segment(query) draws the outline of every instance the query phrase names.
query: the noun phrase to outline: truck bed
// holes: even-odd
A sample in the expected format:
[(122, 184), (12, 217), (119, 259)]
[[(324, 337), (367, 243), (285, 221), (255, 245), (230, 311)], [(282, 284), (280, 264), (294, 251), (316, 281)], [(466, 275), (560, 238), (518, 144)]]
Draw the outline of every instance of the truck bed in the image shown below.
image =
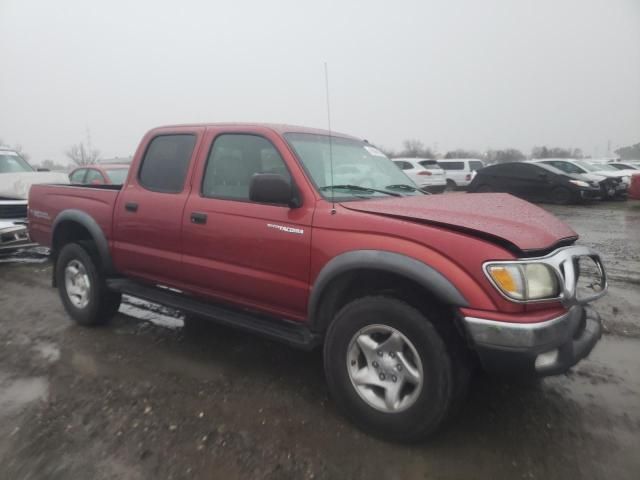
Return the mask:
[(32, 185), (29, 200), (29, 227), (32, 240), (42, 245), (51, 246), (51, 233), (54, 220), (61, 210), (76, 209), (89, 215), (97, 222), (108, 239), (112, 239), (112, 218), (117, 197), (122, 185)]

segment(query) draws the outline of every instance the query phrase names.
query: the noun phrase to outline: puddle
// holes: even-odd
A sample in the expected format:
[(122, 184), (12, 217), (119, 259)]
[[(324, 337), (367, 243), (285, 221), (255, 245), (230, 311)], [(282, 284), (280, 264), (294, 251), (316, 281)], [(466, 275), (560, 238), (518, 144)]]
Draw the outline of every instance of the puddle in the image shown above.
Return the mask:
[(48, 380), (44, 377), (33, 377), (29, 378), (21, 378), (13, 380), (9, 380), (0, 378), (0, 417), (10, 414), (17, 411), (24, 406), (32, 402), (45, 398), (48, 391)]
[(592, 354), (575, 368), (571, 374), (569, 384), (565, 377), (550, 377), (544, 381), (563, 391), (563, 395), (583, 405), (606, 405), (608, 409), (626, 414), (640, 421), (640, 358), (638, 354), (639, 344), (638, 340), (615, 336), (605, 336), (596, 346)]
[(125, 295), (119, 311), (124, 314), (138, 319), (148, 321), (158, 326), (174, 329), (185, 327), (183, 317), (178, 311), (153, 303), (126, 295)]
[(32, 348), (39, 354), (41, 358), (50, 363), (54, 363), (59, 360), (60, 356), (60, 350), (57, 345), (49, 342), (37, 342)]

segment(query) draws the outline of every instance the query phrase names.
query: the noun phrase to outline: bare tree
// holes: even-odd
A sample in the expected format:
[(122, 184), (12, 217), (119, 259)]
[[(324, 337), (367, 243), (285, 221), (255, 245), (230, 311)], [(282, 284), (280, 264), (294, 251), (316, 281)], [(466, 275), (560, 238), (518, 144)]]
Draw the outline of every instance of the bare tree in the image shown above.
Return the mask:
[(415, 139), (408, 139), (403, 142), (403, 150), (398, 154), (400, 157), (417, 158), (435, 158), (435, 153), (429, 148), (424, 146), (423, 142), (419, 140)]
[(85, 147), (85, 142), (81, 142), (72, 146), (64, 153), (76, 166), (84, 166), (94, 164), (98, 162), (100, 158), (100, 153), (98, 149), (93, 149), (88, 141)]
[(482, 154), (476, 151), (460, 149), (457, 149), (452, 151), (448, 151), (445, 155), (444, 159), (451, 159), (472, 158), (482, 158)]

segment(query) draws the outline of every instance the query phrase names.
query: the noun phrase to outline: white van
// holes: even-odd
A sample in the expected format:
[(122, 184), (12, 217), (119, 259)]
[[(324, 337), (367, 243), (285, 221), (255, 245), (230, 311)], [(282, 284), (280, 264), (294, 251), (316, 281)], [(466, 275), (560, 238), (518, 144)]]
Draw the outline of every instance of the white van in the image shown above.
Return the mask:
[(437, 161), (445, 172), (447, 187), (448, 190), (455, 190), (461, 188), (466, 188), (470, 183), (473, 177), (473, 172), (482, 168), (484, 168), (485, 165), (483, 161), (479, 159), (441, 159)]

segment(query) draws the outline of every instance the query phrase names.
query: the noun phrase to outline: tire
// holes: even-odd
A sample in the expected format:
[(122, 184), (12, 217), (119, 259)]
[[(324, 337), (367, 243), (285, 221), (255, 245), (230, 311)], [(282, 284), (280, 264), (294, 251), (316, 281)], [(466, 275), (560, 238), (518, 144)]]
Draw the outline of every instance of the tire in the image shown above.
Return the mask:
[(117, 312), (121, 301), (121, 294), (110, 291), (106, 288), (104, 276), (100, 271), (99, 265), (96, 260), (97, 256), (88, 245), (82, 245), (75, 243), (71, 243), (64, 246), (57, 258), (55, 275), (60, 297), (67, 312), (76, 323), (85, 326), (93, 326), (106, 324)]
[(446, 183), (445, 191), (455, 191), (457, 190), (457, 186), (456, 182), (450, 179), (448, 179), (447, 178)]
[(552, 199), (554, 203), (566, 205), (567, 204), (571, 204), (574, 200), (574, 195), (572, 191), (565, 187), (555, 187), (552, 192)]
[[(422, 440), (434, 433), (446, 418), (454, 402), (456, 395), (464, 390), (456, 385), (457, 377), (454, 371), (454, 362), (443, 339), (434, 326), (422, 313), (403, 301), (388, 297), (371, 296), (355, 300), (341, 309), (327, 331), (324, 348), (324, 368), (331, 396), (347, 417), (361, 429), (388, 440), (410, 442)], [(395, 352), (384, 343), (386, 332), (382, 336), (376, 337), (382, 327), (394, 332), (395, 338), (402, 337), (410, 343)], [(369, 359), (363, 352), (360, 342), (364, 338), (369, 348), (372, 344), (368, 339), (377, 338), (379, 342), (373, 354), (369, 350)], [(387, 391), (399, 391), (399, 403), (387, 402)], [(420, 386), (412, 379), (417, 371), (421, 372), (422, 381)], [(362, 385), (362, 378), (373, 379), (369, 385)], [(376, 349), (381, 346), (382, 356)]]

